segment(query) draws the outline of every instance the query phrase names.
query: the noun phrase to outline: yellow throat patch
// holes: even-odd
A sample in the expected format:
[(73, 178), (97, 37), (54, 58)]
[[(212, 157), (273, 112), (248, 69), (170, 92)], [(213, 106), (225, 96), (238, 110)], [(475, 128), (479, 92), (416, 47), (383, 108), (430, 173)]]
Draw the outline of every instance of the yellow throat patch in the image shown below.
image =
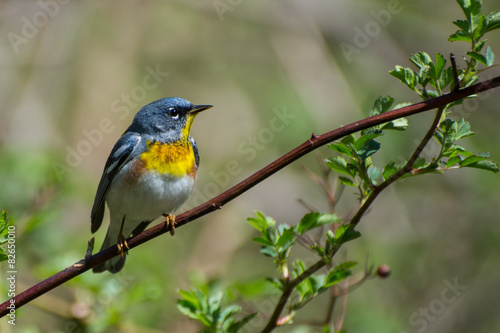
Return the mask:
[(195, 172), (195, 158), (192, 146), (190, 142), (186, 140), (182, 140), (177, 142), (171, 143), (154, 142), (150, 141), (147, 142), (147, 150), (141, 154), (140, 159), (145, 163), (144, 167), (150, 170), (154, 170), (162, 174), (167, 173), (173, 176), (181, 177), (187, 174), (191, 174)]

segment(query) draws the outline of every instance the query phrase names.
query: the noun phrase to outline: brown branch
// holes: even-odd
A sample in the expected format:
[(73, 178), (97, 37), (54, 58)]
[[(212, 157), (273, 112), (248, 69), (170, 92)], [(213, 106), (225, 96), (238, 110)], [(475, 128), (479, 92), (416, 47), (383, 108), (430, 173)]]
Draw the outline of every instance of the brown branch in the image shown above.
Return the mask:
[[(474, 94), (486, 91), (500, 86), (500, 77), (494, 78), (474, 85), (439, 97), (358, 121), (321, 135), (314, 135), (305, 142), (254, 174), (216, 197), (176, 217), (176, 227), (180, 227), (202, 216), (221, 208), (225, 204), (232, 200), (291, 163), (319, 147), (350, 134), (403, 117), (406, 117), (444, 106), (450, 103)], [(117, 255), (117, 249), (115, 245), (92, 256), (88, 257), (61, 271), (1, 304), (0, 305), (0, 317), (9, 313), (8, 305), (15, 303), (16, 309), (97, 265)], [(161, 223), (128, 240), (128, 244), (131, 249), (171, 230), (165, 223)]]

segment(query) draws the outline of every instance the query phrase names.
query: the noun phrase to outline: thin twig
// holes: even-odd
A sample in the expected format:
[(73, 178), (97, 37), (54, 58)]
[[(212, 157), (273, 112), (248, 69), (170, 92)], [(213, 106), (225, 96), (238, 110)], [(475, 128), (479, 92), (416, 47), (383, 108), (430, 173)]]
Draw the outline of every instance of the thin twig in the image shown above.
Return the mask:
[(452, 67), (453, 74), (454, 80), (454, 84), (453, 91), (457, 91), (460, 89), (460, 85), (459, 81), (457, 65), (456, 63), (455, 56), (453, 53), (450, 53), (450, 59)]
[[(314, 135), (305, 142), (233, 187), (214, 198), (176, 217), (176, 229), (220, 208), (224, 205), (301, 157), (326, 144), (350, 134), (403, 117), (406, 117), (441, 107), (471, 95), (486, 91), (500, 86), (500, 76), (457, 91), (435, 98), (361, 120), (342, 127), (322, 135)], [(1, 304), (0, 305), (0, 317), (4, 316), (9, 313), (8, 306), (15, 302), (16, 309), (97, 265), (106, 261), (118, 255), (117, 246), (112, 246), (61, 271)], [(165, 223), (161, 223), (128, 240), (129, 250), (171, 230)]]

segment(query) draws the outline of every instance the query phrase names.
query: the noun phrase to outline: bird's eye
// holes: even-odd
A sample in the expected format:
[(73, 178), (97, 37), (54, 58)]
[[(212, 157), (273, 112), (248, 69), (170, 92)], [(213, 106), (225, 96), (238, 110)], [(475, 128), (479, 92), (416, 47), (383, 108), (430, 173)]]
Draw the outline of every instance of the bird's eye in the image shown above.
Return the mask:
[(168, 111), (168, 115), (173, 119), (178, 119), (179, 117), (179, 111), (178, 113), (177, 109), (173, 108), (169, 108)]

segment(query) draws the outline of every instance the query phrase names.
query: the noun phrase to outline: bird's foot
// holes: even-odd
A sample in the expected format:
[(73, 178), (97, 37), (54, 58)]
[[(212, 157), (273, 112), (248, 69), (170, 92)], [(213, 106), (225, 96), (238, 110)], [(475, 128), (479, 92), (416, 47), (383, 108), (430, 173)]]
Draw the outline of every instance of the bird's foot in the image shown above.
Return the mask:
[(165, 221), (166, 225), (170, 227), (170, 233), (172, 236), (175, 235), (175, 215), (171, 214), (167, 214), (169, 215), (164, 215), (165, 217)]
[(127, 254), (128, 254), (129, 246), (126, 240), (126, 239), (121, 232), (120, 232), (118, 236), (118, 240), (117, 245), (118, 251), (122, 258)]

